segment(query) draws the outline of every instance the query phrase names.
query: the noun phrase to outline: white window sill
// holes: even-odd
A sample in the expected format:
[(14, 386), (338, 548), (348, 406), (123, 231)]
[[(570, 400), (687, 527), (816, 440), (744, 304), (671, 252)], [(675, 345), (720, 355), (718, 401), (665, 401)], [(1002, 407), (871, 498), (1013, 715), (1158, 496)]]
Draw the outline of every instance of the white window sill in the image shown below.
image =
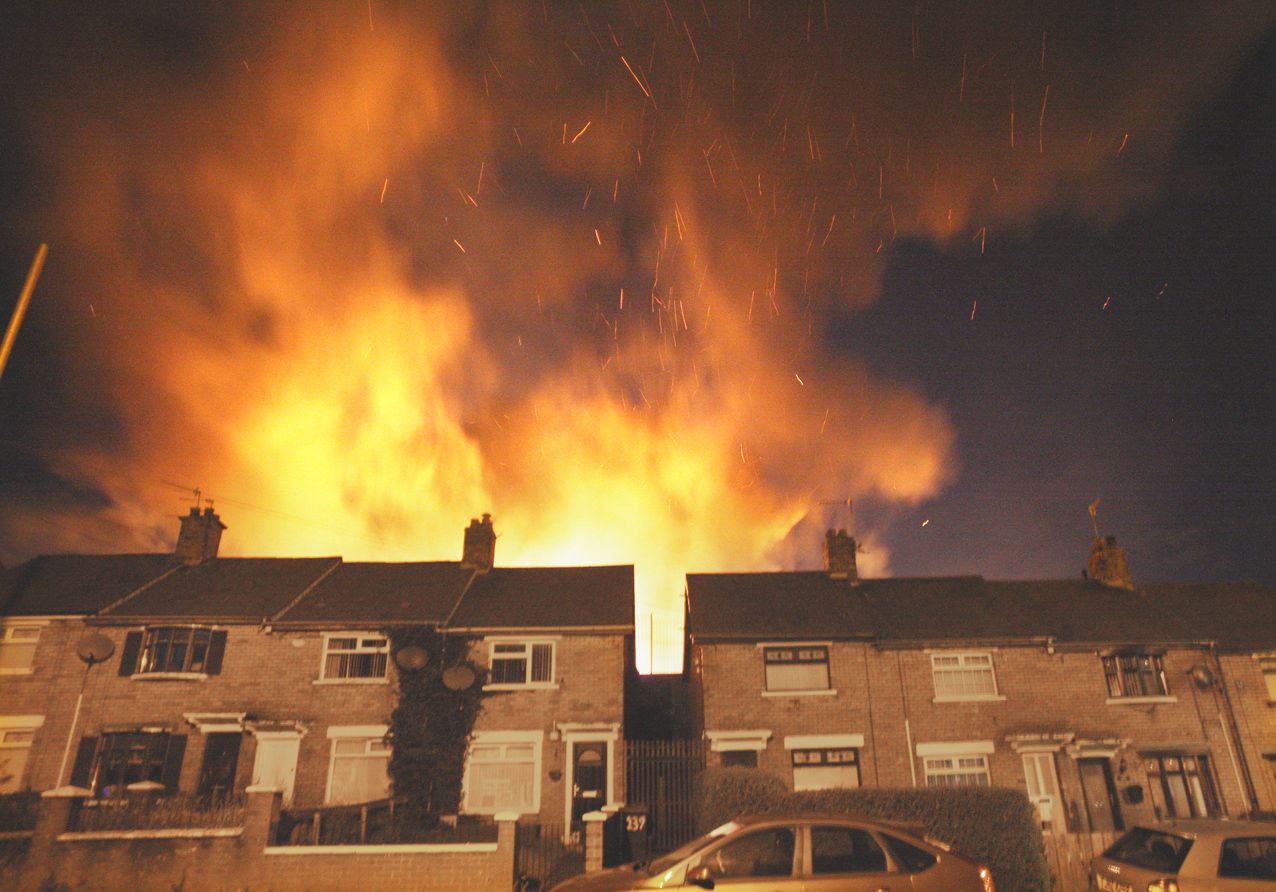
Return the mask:
[(1108, 706), (1119, 705), (1136, 705), (1155, 704), (1178, 703), (1178, 698), (1173, 695), (1159, 695), (1153, 696), (1108, 697), (1105, 702)]
[(311, 684), (318, 685), (381, 685), (388, 684), (388, 677), (384, 677), (364, 678), (360, 677), (350, 678), (322, 678), (313, 680)]
[(977, 695), (945, 696), (937, 696), (933, 698), (932, 703), (955, 703), (978, 702), (995, 702), (1004, 701), (1007, 699), (1006, 695), (996, 694), (981, 694)]
[(135, 673), (129, 677), (133, 681), (206, 681), (209, 677), (207, 673), (199, 672), (146, 672), (142, 673)]
[(28, 675), (33, 674), (33, 668), (14, 668), (0, 668), (0, 675)]
[(483, 686), (483, 690), (488, 691), (514, 691), (537, 690), (556, 690), (560, 687), (558, 683), (544, 682), (537, 682), (535, 683), (488, 683)]
[(765, 690), (760, 693), (763, 698), (796, 697), (825, 696), (837, 696), (837, 689), (827, 689), (799, 690), (776, 690), (778, 691)]

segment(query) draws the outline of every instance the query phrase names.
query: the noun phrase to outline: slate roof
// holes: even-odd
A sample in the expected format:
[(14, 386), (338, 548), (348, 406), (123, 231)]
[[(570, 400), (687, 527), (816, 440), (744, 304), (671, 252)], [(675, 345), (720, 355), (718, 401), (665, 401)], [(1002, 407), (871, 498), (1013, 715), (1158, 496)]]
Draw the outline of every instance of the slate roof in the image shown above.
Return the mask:
[(472, 573), (455, 562), (377, 563), (343, 563), (333, 572), (322, 579), (306, 597), (273, 619), (283, 624), (298, 623), (441, 622), (446, 619)]
[(174, 570), (124, 602), (106, 611), (105, 615), (112, 617), (263, 620), (272, 616), (302, 594), (341, 560), (334, 557), (316, 558), (218, 558), (193, 565), (176, 565)]
[(1127, 591), (1084, 580), (990, 581), (977, 577), (866, 579), (854, 587), (814, 570), (784, 573), (696, 574), (688, 575), (689, 631), (696, 639), (866, 638), (884, 642), (935, 642), (1054, 639), (1058, 644), (1155, 643), (1214, 641), (1223, 649), (1244, 651), (1276, 649), (1276, 590), (1252, 583), (1149, 584)]
[(104, 620), (271, 622), (286, 625), (358, 626), (400, 622), (442, 623), (454, 614), (451, 626), (470, 629), (618, 628), (633, 631), (633, 566), (599, 567), (497, 568), (479, 575), (455, 562), (376, 563), (344, 562), (339, 558), (216, 558), (197, 565), (182, 565), (171, 554), (42, 556), (0, 573), (0, 615), (94, 615)]
[(121, 554), (117, 555), (55, 555), (41, 556), (0, 572), (0, 615), (48, 616), (93, 614), (163, 573), (173, 565), (173, 556), (168, 554)]
[(451, 623), (455, 628), (492, 629), (519, 627), (571, 628), (592, 626), (617, 627), (632, 630), (634, 624), (633, 605), (634, 578), (632, 565), (618, 566), (556, 568), (496, 568), (477, 577), (462, 600)]

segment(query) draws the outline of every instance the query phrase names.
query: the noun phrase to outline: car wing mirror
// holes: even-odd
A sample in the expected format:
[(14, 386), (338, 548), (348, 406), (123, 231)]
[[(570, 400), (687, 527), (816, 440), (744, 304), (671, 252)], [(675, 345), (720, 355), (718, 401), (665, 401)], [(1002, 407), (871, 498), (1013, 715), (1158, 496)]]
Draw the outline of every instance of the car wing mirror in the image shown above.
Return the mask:
[(690, 869), (686, 876), (686, 882), (690, 885), (696, 886), (704, 889), (711, 890), (715, 888), (715, 882), (708, 867), (704, 865), (700, 865)]

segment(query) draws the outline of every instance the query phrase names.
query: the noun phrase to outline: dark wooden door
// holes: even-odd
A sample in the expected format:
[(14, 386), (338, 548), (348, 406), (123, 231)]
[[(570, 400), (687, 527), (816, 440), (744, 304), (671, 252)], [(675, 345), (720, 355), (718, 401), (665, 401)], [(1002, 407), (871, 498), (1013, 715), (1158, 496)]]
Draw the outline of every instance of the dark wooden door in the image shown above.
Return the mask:
[(1115, 787), (1108, 760), (1099, 758), (1078, 760), (1083, 794), (1092, 832), (1106, 832), (1124, 829), (1120, 813)]
[(207, 736), (198, 792), (201, 796), (219, 797), (233, 793), (242, 733), (212, 733)]

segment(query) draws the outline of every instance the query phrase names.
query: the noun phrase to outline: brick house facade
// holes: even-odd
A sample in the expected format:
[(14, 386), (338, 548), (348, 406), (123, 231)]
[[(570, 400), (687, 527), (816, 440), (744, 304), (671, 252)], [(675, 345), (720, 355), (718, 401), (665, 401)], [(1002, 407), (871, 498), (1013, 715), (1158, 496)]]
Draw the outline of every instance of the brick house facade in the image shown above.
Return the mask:
[(1034, 800), (1046, 832), (1116, 829), (1159, 816), (1276, 811), (1276, 711), (1275, 664), (1263, 659), (1276, 645), (1276, 592), (1244, 584), (1131, 586), (1123, 570), (1119, 579), (1034, 582), (990, 582), (981, 578), (857, 580), (852, 539), (830, 530), (825, 572), (700, 574), (688, 576), (688, 629), (698, 728), (711, 745), (711, 763), (757, 765), (798, 789), (843, 786), (901, 787), (934, 784), (990, 784), (1021, 787)]
[[(558, 823), (623, 796), (623, 773), (616, 769), (617, 744), (623, 735), (624, 685), (633, 661), (633, 567), (507, 568), (493, 566), (495, 536), (489, 516), (470, 524), (461, 562), (361, 563), (334, 558), (229, 558), (216, 556), (223, 526), (211, 508), (185, 516), (173, 555), (40, 556), (0, 576), (0, 775), (5, 790), (45, 790), (69, 783), (113, 796), (129, 783), (147, 780), (187, 793), (214, 793), (260, 783), (281, 786), (287, 803), (302, 807), (381, 799), (389, 793), (385, 736), (401, 670), (389, 656), (388, 628), (418, 623), (447, 631), (458, 663), (468, 655), (489, 673), (467, 760), (462, 811), (483, 814), (511, 811)], [(111, 652), (106, 660), (88, 664), (76, 651)]]

